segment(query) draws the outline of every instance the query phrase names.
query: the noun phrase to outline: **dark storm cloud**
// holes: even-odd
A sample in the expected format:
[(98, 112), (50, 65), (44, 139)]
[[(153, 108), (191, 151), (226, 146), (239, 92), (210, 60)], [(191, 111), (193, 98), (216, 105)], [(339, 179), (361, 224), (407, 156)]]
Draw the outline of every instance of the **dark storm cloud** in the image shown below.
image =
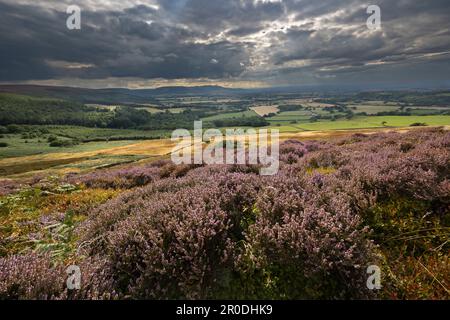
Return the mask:
[[(57, 4), (48, 0), (37, 2), (30, 0), (0, 0), (0, 20), (3, 26), (0, 30), (0, 81), (37, 80), (67, 78), (96, 79), (120, 77), (178, 79), (218, 79), (266, 80), (274, 84), (297, 83), (308, 81), (362, 81), (402, 79), (408, 74), (415, 76), (422, 75), (431, 79), (448, 79), (450, 42), (450, 0), (414, 1), (373, 0), (369, 3), (379, 5), (382, 11), (382, 31), (369, 31), (366, 26), (368, 2), (360, 0), (271, 0), (149, 0), (99, 1), (79, 0), (78, 4), (82, 9), (82, 31), (69, 31), (65, 26), (67, 16), (63, 5), (70, 1), (62, 0)], [(377, 74), (371, 80), (370, 73)], [(432, 72), (425, 72), (427, 66)]]
[[(242, 72), (242, 65), (248, 61), (248, 57), (242, 45), (223, 41), (211, 43), (195, 43), (188, 41), (202, 35), (187, 29), (169, 24), (155, 14), (152, 8), (141, 6), (120, 12), (112, 11), (89, 12), (82, 11), (83, 25), (81, 31), (70, 31), (65, 26), (67, 15), (62, 12), (45, 10), (31, 5), (18, 5), (0, 4), (1, 20), (9, 29), (2, 28), (0, 32), (0, 41), (6, 44), (1, 51), (0, 72), (0, 79), (4, 81), (39, 79), (73, 76), (89, 78), (114, 77), (173, 78), (194, 78), (198, 77), (217, 78), (236, 76)], [(61, 61), (83, 63), (91, 66), (86, 68), (70, 68), (56, 67), (48, 61)]]
[[(295, 28), (288, 29), (286, 33), (274, 33), (272, 37), (283, 43), (282, 47), (272, 46), (273, 51), (273, 64), (278, 65), (283, 65), (293, 61), (308, 60), (308, 65), (296, 68), (285, 68), (279, 73), (301, 71), (314, 72), (318, 75), (325, 73), (343, 79), (343, 74), (352, 74), (351, 79), (357, 81), (357, 76), (361, 77), (360, 81), (366, 79), (368, 73), (379, 69), (386, 79), (391, 79), (403, 74), (411, 73), (411, 68), (417, 68), (416, 60), (421, 54), (423, 59), (427, 60), (427, 55), (439, 52), (445, 52), (450, 50), (449, 23), (450, 1), (434, 1), (424, 2), (410, 1), (373, 1), (381, 7), (383, 28), (381, 32), (368, 32), (364, 33), (367, 15), (366, 8), (361, 1), (343, 1), (323, 2), (319, 5), (314, 5), (315, 1), (289, 1), (289, 7), (293, 10), (299, 10), (296, 19), (315, 16), (324, 18), (320, 21), (324, 24), (317, 30), (312, 26), (306, 30)], [(449, 71), (448, 56), (442, 61), (433, 61), (433, 71), (437, 77), (443, 77)], [(391, 62), (410, 62), (397, 65), (394, 69)], [(426, 72), (428, 76), (433, 77), (432, 73)], [(337, 13), (328, 17), (327, 13)], [(438, 64), (443, 68), (439, 71)], [(325, 2), (331, 6), (324, 6)]]
[(263, 28), (260, 26), (253, 26), (249, 25), (251, 26), (244, 26), (235, 28), (228, 31), (228, 35), (237, 36), (244, 36), (256, 33), (262, 30)]

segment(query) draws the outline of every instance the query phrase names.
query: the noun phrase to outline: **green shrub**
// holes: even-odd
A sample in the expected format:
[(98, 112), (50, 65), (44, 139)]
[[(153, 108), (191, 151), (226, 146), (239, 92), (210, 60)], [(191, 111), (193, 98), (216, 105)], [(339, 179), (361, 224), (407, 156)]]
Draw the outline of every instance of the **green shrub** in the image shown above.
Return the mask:
[(11, 124), (7, 126), (7, 129), (8, 133), (20, 133), (24, 130), (23, 129), (21, 126), (13, 124)]
[(50, 143), (50, 147), (69, 147), (79, 144), (76, 141), (72, 140), (55, 140)]

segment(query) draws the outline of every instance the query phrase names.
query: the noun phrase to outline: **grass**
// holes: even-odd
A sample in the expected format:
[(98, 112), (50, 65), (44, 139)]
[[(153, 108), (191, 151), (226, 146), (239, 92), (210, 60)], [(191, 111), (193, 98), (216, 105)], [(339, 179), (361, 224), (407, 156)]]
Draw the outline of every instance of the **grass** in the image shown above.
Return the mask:
[(356, 110), (351, 110), (356, 113), (360, 113), (364, 112), (368, 114), (369, 115), (374, 115), (380, 112), (391, 112), (400, 110), (398, 106), (382, 105), (349, 105), (350, 108), (356, 107)]
[(141, 107), (136, 109), (140, 110), (144, 110), (148, 112), (153, 114), (158, 113), (164, 112), (163, 111), (163, 110), (153, 107)]
[[(0, 241), (0, 257), (10, 254), (17, 254), (27, 250), (49, 252), (54, 258), (67, 258), (76, 252), (76, 238), (72, 231), (75, 225), (84, 220), (90, 209), (116, 196), (120, 191), (114, 190), (86, 189), (70, 185), (60, 185), (55, 181), (48, 184), (45, 188), (33, 188), (25, 189), (16, 194), (0, 197), (0, 239), (8, 239), (8, 241)], [(42, 219), (48, 220), (50, 223), (44, 223)]]
[(374, 116), (370, 117), (356, 117), (350, 120), (326, 121), (321, 121), (309, 123), (301, 123), (296, 126), (305, 130), (316, 130), (318, 131), (325, 130), (360, 129), (368, 128), (391, 127), (407, 127), (414, 123), (425, 123), (430, 126), (439, 126), (450, 125), (450, 116)]
[(429, 115), (434, 113), (435, 114), (439, 114), (443, 111), (442, 110), (429, 108), (418, 109), (412, 108), (410, 112), (411, 112), (412, 115)]
[(82, 140), (89, 139), (109, 138), (110, 140), (114, 140), (114, 138), (139, 137), (143, 137), (152, 138), (157, 137), (161, 135), (167, 134), (167, 132), (162, 130), (148, 131), (129, 129), (121, 129), (99, 128), (91, 128), (75, 126), (42, 126), (49, 130), (50, 134), (71, 138), (74, 138)]
[(274, 116), (267, 119), (272, 123), (273, 122), (281, 121), (283, 122), (296, 121), (307, 121), (314, 115), (309, 111), (300, 110), (298, 111), (290, 111), (282, 112)]
[(4, 141), (8, 143), (8, 147), (1, 149), (0, 159), (4, 158), (19, 157), (39, 154), (56, 153), (67, 152), (72, 153), (92, 151), (117, 147), (123, 146), (135, 143), (137, 141), (127, 141), (95, 142), (84, 143), (70, 147), (50, 147), (48, 142), (45, 139), (40, 141), (38, 139), (24, 140), (17, 136), (13, 136), (6, 139), (0, 139), (0, 141)]
[(278, 106), (258, 106), (250, 108), (252, 110), (262, 117), (271, 113), (278, 113), (279, 111), (279, 110)]
[[(149, 131), (125, 129), (91, 128), (72, 126), (32, 126), (29, 130), (38, 129), (46, 129), (49, 133), (37, 135), (30, 139), (23, 139), (21, 134), (7, 134), (0, 138), (0, 143), (8, 143), (7, 147), (1, 148), (0, 153), (0, 159), (51, 153), (72, 153), (93, 151), (124, 146), (136, 143), (136, 140), (147, 140), (156, 139), (160, 137), (170, 137), (170, 132), (161, 130)], [(72, 147), (50, 147), (48, 140), (50, 136), (57, 137), (58, 140), (75, 140), (80, 142)]]
[(77, 151), (72, 148), (66, 148), (61, 152), (55, 152), (37, 155), (24, 156), (15, 158), (10, 158), (0, 159), (0, 176), (8, 176), (22, 174), (30, 174), (37, 171), (47, 171), (52, 170), (56, 173), (77, 171), (88, 168), (95, 168), (107, 166), (111, 166), (123, 163), (132, 162), (144, 159), (152, 159), (167, 155), (176, 144), (169, 139), (162, 140), (131, 141), (126, 145), (112, 147), (109, 143), (108, 148), (98, 149), (98, 146), (92, 150), (84, 151)]

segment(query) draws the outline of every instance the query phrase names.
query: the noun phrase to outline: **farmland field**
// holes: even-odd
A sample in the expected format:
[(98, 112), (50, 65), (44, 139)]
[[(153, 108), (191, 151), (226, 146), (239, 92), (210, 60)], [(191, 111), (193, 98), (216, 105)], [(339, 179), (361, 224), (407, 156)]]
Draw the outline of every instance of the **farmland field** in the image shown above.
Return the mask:
[(310, 123), (303, 123), (296, 125), (300, 128), (306, 130), (330, 130), (351, 129), (368, 128), (391, 127), (407, 127), (415, 123), (425, 123), (431, 126), (442, 126), (449, 125), (450, 121), (450, 116), (376, 116), (372, 117), (359, 117), (349, 120), (327, 121), (322, 121)]
[(278, 106), (257, 106), (255, 107), (251, 107), (250, 109), (257, 113), (260, 116), (265, 116), (270, 114), (279, 112)]
[[(0, 159), (4, 158), (24, 156), (38, 154), (65, 152), (78, 152), (96, 150), (116, 147), (131, 144), (136, 140), (157, 139), (161, 137), (169, 137), (169, 132), (160, 130), (150, 131), (123, 129), (91, 128), (72, 126), (32, 126), (24, 129), (24, 133), (7, 134), (0, 138), (0, 143), (6, 143), (7, 147), (0, 148)], [(60, 140), (69, 141), (76, 140), (80, 142), (69, 147), (51, 147), (48, 140), (51, 136)]]
[(390, 112), (398, 110), (399, 108), (398, 106), (388, 105), (349, 105), (350, 108), (356, 108), (354, 112), (364, 112), (368, 114), (368, 115), (372, 115), (376, 114), (380, 112)]

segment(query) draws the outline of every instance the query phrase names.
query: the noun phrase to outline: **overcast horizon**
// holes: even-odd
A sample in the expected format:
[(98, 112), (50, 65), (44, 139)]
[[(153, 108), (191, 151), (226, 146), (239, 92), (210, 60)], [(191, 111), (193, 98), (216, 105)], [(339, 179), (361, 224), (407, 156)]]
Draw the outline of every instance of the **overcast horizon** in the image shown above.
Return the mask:
[[(318, 1), (310, 0), (148, 0), (98, 1), (89, 0), (63, 1), (0, 0), (0, 42), (0, 84), (28, 84), (69, 86), (91, 88), (128, 88), (132, 89), (179, 86), (215, 85), (232, 88), (256, 88), (286, 86), (379, 87), (450, 87), (450, 0), (417, 1), (411, 0), (392, 1), (386, 0), (367, 1), (351, 0)], [(68, 5), (77, 5), (81, 10), (81, 30), (69, 30), (65, 24), (70, 15), (66, 12)], [(367, 28), (366, 21), (371, 16), (367, 11), (368, 5), (378, 5), (381, 10), (381, 28), (374, 30)]]

